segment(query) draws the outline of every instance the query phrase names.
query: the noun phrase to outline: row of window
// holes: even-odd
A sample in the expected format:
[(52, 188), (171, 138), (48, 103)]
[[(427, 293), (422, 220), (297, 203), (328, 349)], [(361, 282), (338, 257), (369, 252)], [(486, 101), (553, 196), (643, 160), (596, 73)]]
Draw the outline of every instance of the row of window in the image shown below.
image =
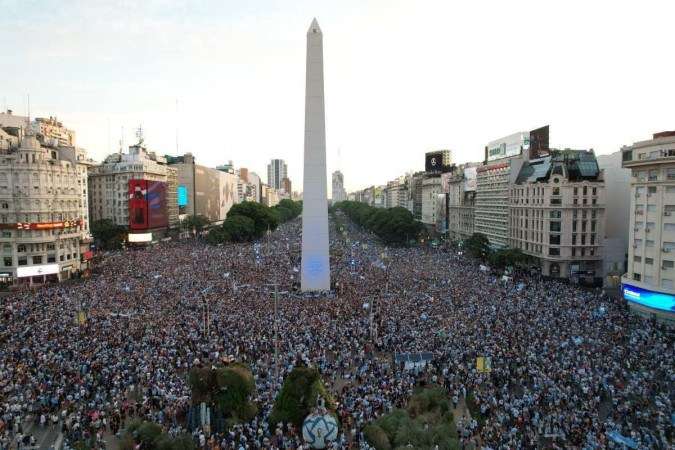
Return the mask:
[[(661, 278), (661, 288), (666, 289), (673, 290), (673, 280), (671, 279)], [(648, 284), (654, 284), (654, 280), (653, 276), (645, 275), (644, 279), (643, 281)], [(642, 281), (642, 277), (640, 273), (633, 273), (633, 279), (637, 281)]]
[[(43, 264), (44, 259), (42, 255), (34, 255), (30, 257), (26, 256), (21, 256), (17, 258), (17, 266), (28, 266), (29, 257), (32, 265), (36, 265)], [(77, 260), (77, 253), (60, 254), (58, 260), (62, 262), (69, 260)], [(12, 257), (3, 257), (3, 263), (5, 267), (10, 267), (14, 266)], [(55, 254), (48, 254), (46, 258), (46, 263), (55, 263), (57, 259)]]
[(634, 171), (634, 175), (637, 179), (638, 182), (654, 181), (665, 180), (675, 180), (675, 168), (667, 168), (662, 172), (658, 169)]

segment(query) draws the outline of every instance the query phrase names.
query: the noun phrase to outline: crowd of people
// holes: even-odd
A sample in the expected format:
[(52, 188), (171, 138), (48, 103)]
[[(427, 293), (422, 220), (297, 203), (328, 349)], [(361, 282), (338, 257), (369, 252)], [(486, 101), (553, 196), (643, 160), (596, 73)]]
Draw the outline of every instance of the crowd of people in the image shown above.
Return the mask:
[[(250, 365), (256, 384), (255, 397), (260, 412), (253, 420), (215, 434), (200, 428), (191, 430), (199, 448), (246, 449), (304, 449), (299, 431), (290, 425), (269, 423), (268, 417), (285, 375), (300, 361), (318, 368), (336, 400), (341, 432), (333, 448), (369, 449), (362, 430), (370, 421), (406, 404), (415, 387), (427, 383), (443, 384), (457, 409), (468, 405), (471, 417), (457, 421), (461, 447), (492, 449), (575, 448), (581, 449), (622, 448), (607, 436), (614, 432), (633, 440), (641, 448), (672, 449), (675, 367), (673, 335), (664, 325), (630, 315), (623, 301), (602, 294), (530, 275), (516, 274), (512, 281), (503, 282), (498, 275), (478, 270), (478, 264), (451, 250), (419, 247), (386, 248), (341, 217), (338, 227), (331, 225), (331, 267), (334, 290), (330, 296), (305, 296), (297, 291), (300, 265), (300, 222), (288, 222), (258, 243), (211, 246), (193, 239), (104, 255), (90, 279), (0, 297), (0, 449), (32, 446), (25, 430), (30, 422), (32, 427), (57, 427), (67, 446), (83, 440), (101, 448), (121, 434), (132, 417), (159, 423), (170, 435), (185, 431), (191, 398), (186, 374), (195, 365), (233, 359)], [(409, 370), (394, 362), (393, 354), (426, 351), (434, 356), (426, 367)], [(476, 357), (490, 357), (491, 372), (477, 371)], [(275, 314), (274, 289), (279, 295)]]

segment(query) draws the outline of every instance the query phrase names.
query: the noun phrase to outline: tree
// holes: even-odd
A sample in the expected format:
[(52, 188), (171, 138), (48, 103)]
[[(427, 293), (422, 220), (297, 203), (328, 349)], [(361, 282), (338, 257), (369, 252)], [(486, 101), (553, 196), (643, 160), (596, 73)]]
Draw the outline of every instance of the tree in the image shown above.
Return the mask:
[(153, 422), (134, 420), (129, 425), (120, 442), (119, 446), (121, 450), (134, 450), (139, 447), (148, 450), (191, 450), (195, 449), (194, 443), (190, 436), (186, 434), (180, 434), (174, 437), (162, 431), (161, 426)]
[(421, 224), (415, 220), (411, 212), (405, 208), (399, 207), (389, 208), (385, 209), (372, 207), (363, 203), (350, 201), (344, 201), (336, 204), (336, 207), (342, 210), (353, 221), (359, 225), (374, 233), (387, 244), (394, 245), (405, 245), (410, 239), (414, 239), (419, 235), (423, 228)]
[(197, 232), (201, 232), (210, 222), (208, 218), (202, 215), (192, 215), (185, 218), (182, 222), (182, 227), (191, 232), (194, 228)]
[(273, 231), (275, 230), (279, 223), (277, 218), (270, 208), (262, 204), (254, 202), (243, 202), (233, 206), (229, 211), (227, 217), (229, 218), (238, 215), (245, 216), (253, 220), (255, 233), (254, 234), (254, 238), (258, 238), (264, 235), (268, 230)]
[(532, 262), (532, 257), (523, 253), (520, 249), (506, 248), (508, 249), (501, 249), (492, 253), (489, 257), (490, 264), (495, 267), (499, 268), (512, 267), (525, 267)]
[(472, 256), (481, 260), (485, 260), (489, 257), (490, 253), (490, 247), (488, 237), (481, 233), (474, 233), (473, 235), (464, 241), (464, 246), (467, 252)]
[(296, 366), (285, 379), (281, 390), (275, 400), (272, 412), (270, 416), (270, 423), (275, 424), (280, 422), (291, 423), (298, 427), (300, 427), (306, 417), (316, 405), (318, 396), (324, 399), (325, 405), (328, 410), (334, 410), (335, 406), (334, 401), (324, 386), (317, 368), (310, 368), (302, 366)]
[(234, 215), (226, 219), (222, 225), (222, 232), (221, 236), (223, 239), (227, 236), (231, 241), (238, 242), (244, 242), (252, 240), (255, 235), (255, 223), (251, 218), (241, 215)]
[(101, 219), (103, 220), (96, 221), (91, 224), (91, 232), (100, 247), (106, 250), (115, 250), (120, 248), (124, 239), (124, 234), (127, 232), (125, 228), (117, 225), (109, 219)]

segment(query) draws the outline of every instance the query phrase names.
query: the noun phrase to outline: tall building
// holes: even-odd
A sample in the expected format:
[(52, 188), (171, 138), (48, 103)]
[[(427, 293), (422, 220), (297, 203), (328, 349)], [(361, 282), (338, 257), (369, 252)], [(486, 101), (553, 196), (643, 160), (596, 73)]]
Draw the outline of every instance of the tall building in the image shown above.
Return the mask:
[(605, 212), (606, 218), (604, 248), (604, 268), (605, 286), (610, 287), (618, 287), (620, 283), (620, 277), (626, 272), (628, 256), (630, 216), (630, 192), (631, 174), (630, 170), (622, 167), (622, 152), (618, 151), (607, 155), (600, 155), (596, 157), (599, 167), (602, 171), (605, 184)]
[(422, 183), (422, 195), (421, 222), (426, 225), (433, 227), (435, 227), (437, 223), (437, 209), (438, 197), (441, 192), (441, 180), (440, 176), (431, 176), (424, 179)]
[(408, 197), (407, 180), (405, 176), (401, 176), (387, 183), (385, 191), (385, 208), (402, 207), (408, 209)]
[(212, 222), (217, 222), (225, 220), (227, 214), (232, 206), (239, 202), (238, 185), (238, 177), (232, 169), (219, 166), (222, 170), (210, 168), (196, 164), (194, 156), (190, 152), (181, 156), (171, 158), (169, 167), (176, 170), (177, 190), (183, 194), (184, 200), (175, 203), (181, 208), (181, 214), (192, 215), (202, 215)]
[(290, 179), (286, 177), (282, 179), (281, 188), (281, 190), (288, 199), (292, 196), (292, 184)]
[(630, 214), (628, 260), (628, 268), (626, 274), (622, 277), (623, 295), (633, 311), (648, 317), (655, 317), (675, 323), (675, 131), (655, 133), (651, 140), (637, 142), (622, 148), (622, 166), (631, 170), (630, 195)]
[(442, 175), (448, 179), (443, 180), (448, 186), (442, 190), (447, 191), (448, 197), (448, 235), (455, 239), (465, 239), (471, 236), (474, 232), (474, 213), (478, 164), (469, 163), (467, 164), (458, 166), (455, 171)]
[(410, 203), (412, 207), (411, 211), (413, 215), (416, 220), (421, 221), (422, 219), (423, 193), (423, 184), (425, 177), (425, 172), (417, 172), (412, 174), (410, 178), (410, 188), (409, 192), (410, 198)]
[(330, 263), (329, 256), (328, 213), (326, 169), (325, 113), (324, 94), (323, 63), (323, 35), (318, 23), (314, 18), (307, 33), (305, 117), (302, 234), (301, 275), (301, 291), (325, 291), (330, 289)]
[(341, 171), (337, 170), (332, 173), (332, 200), (333, 204), (339, 202), (344, 201), (348, 198), (344, 186), (344, 177)]
[[(148, 152), (141, 142), (129, 147), (128, 153), (115, 153), (110, 155), (98, 167), (93, 167), (89, 174), (89, 189), (90, 217), (92, 222), (104, 219), (109, 219), (117, 225), (128, 227), (129, 223), (129, 180), (143, 180), (165, 182), (167, 186), (167, 198), (177, 198), (177, 193), (168, 191), (174, 187), (169, 182), (172, 177), (171, 171), (176, 170), (168, 165), (166, 158), (158, 155), (154, 152)], [(167, 208), (169, 227), (178, 226), (178, 216), (176, 207)]]
[(526, 161), (520, 169), (515, 182), (510, 188), (509, 222), (509, 233), (508, 246), (522, 251), (537, 258), (540, 262), (542, 274), (550, 277), (567, 278), (580, 283), (601, 285), (603, 276), (603, 253), (605, 230), (605, 187), (602, 173), (592, 151), (578, 150), (552, 150), (550, 155)]
[(275, 189), (282, 189), (282, 180), (287, 177), (287, 166), (283, 159), (272, 159), (270, 163), (267, 167), (267, 185)]
[[(509, 236), (509, 192), (519, 173), (523, 163), (531, 157), (547, 150), (548, 144), (548, 126), (531, 132), (519, 132), (490, 142), (485, 148), (485, 157), (484, 164), (477, 169), (477, 183), (475, 201), (475, 232), (484, 234), (489, 240), (492, 247), (499, 248), (507, 247)], [(535, 142), (534, 146), (529, 145), (531, 141)]]
[(82, 149), (54, 147), (50, 148), (42, 146), (36, 135), (30, 130), (20, 138), (9, 133), (16, 133), (17, 128), (10, 124), (1, 134), (4, 138), (0, 153), (0, 243), (2, 247), (2, 267), (0, 271), (0, 280), (7, 283), (15, 282), (29, 284), (67, 279), (85, 265), (87, 246), (82, 244), (88, 237), (88, 224), (84, 213), (83, 194), (87, 189), (85, 173), (88, 159)]

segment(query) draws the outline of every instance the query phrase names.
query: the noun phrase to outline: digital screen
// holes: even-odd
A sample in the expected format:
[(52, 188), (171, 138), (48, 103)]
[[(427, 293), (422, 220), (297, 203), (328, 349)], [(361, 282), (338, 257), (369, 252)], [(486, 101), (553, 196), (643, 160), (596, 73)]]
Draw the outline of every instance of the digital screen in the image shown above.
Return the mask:
[(187, 206), (188, 202), (188, 196), (187, 187), (183, 185), (179, 185), (177, 189), (178, 202), (178, 206)]
[(147, 184), (148, 188), (147, 193), (148, 215), (148, 227), (153, 228), (164, 227), (168, 226), (167, 201), (167, 187), (166, 183), (158, 181), (148, 181)]
[(435, 152), (431, 153), (427, 153), (425, 156), (425, 171), (429, 173), (433, 173), (437, 172), (438, 173), (442, 172), (444, 167), (443, 154), (442, 152)]
[(128, 181), (129, 191), (129, 228), (133, 230), (140, 229), (148, 229), (148, 211), (147, 192), (148, 182), (145, 180), (132, 179)]
[(625, 284), (622, 287), (623, 295), (624, 299), (630, 302), (636, 303), (653, 309), (675, 312), (675, 296), (668, 294), (651, 291), (631, 285)]

